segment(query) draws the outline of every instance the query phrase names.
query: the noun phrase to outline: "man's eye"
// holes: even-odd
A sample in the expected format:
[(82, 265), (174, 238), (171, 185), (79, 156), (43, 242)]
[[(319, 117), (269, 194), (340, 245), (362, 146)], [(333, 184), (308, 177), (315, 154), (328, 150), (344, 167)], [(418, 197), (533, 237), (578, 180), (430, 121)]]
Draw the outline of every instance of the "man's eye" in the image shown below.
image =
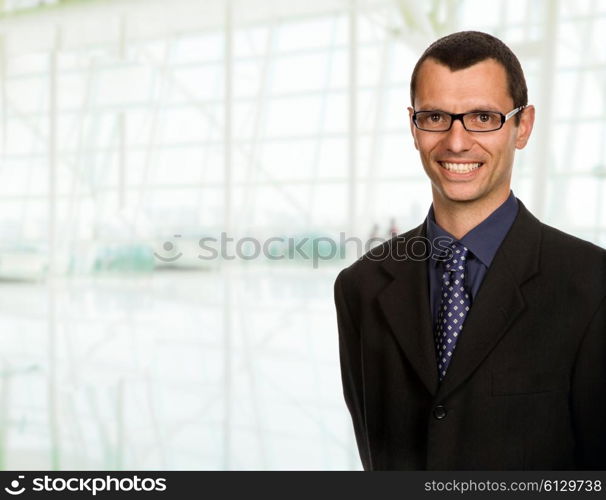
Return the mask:
[(430, 120), (433, 122), (438, 122), (442, 120), (443, 119), (443, 115), (439, 113), (434, 113), (430, 115)]
[(489, 114), (485, 113), (480, 113), (478, 116), (478, 117), (480, 121), (485, 123), (490, 121), (491, 120), (491, 116)]

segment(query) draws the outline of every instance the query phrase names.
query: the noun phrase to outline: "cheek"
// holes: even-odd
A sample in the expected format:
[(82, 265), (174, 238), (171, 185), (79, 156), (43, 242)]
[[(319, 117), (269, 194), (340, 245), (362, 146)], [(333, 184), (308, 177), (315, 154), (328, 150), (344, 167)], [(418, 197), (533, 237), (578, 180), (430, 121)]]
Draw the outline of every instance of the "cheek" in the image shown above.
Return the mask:
[(479, 143), (479, 146), (491, 156), (494, 161), (501, 161), (504, 159), (512, 158), (515, 148), (515, 136), (508, 136), (507, 138), (499, 140), (489, 141), (483, 141)]
[(437, 144), (437, 141), (431, 139), (431, 137), (418, 138), (418, 136), (415, 140), (415, 145), (417, 149), (418, 149), (422, 156), (426, 157), (430, 156), (435, 149)]
[(502, 141), (498, 147), (501, 149), (501, 155), (507, 157), (513, 157), (515, 151), (518, 138), (517, 137), (517, 133), (515, 129), (508, 135), (506, 140)]
[(515, 146), (516, 142), (515, 138), (511, 138), (513, 139), (503, 148), (502, 152), (502, 156), (505, 161), (506, 164), (512, 164), (515, 153)]

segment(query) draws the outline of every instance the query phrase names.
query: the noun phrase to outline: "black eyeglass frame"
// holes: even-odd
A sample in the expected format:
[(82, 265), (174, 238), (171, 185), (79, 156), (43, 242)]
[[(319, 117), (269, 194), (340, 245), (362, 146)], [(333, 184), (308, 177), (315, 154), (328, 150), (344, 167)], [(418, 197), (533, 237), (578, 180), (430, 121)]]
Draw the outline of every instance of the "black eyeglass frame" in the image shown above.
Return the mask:
[[(469, 132), (480, 133), (492, 132), (500, 130), (509, 119), (528, 106), (527, 105), (523, 105), (512, 110), (506, 114), (496, 111), (476, 111), (464, 113), (449, 113), (445, 111), (437, 110), (414, 110), (412, 117), (413, 122), (417, 129), (423, 131), (440, 133), (441, 132), (446, 132), (450, 130), (455, 120), (459, 120), (462, 124), (465, 130)], [(463, 119), (466, 115), (475, 114), (480, 114), (485, 113), (499, 114), (501, 118), (501, 123), (498, 128), (487, 130), (469, 130), (466, 126)], [(420, 127), (417, 122), (417, 114), (420, 113), (442, 113), (451, 116), (450, 126), (446, 129), (440, 130), (435, 130), (423, 128)]]

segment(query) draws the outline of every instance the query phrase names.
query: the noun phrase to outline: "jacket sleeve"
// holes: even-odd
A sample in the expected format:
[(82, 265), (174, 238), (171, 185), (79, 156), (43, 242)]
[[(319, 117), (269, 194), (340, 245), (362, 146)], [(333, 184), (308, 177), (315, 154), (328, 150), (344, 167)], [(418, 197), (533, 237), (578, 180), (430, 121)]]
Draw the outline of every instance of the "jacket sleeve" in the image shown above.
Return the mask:
[(572, 379), (571, 390), (573, 419), (576, 441), (576, 458), (579, 469), (606, 469), (606, 298), (604, 298), (592, 319), (584, 335), (576, 359)]
[(364, 470), (370, 470), (372, 467), (367, 438), (364, 397), (363, 390), (363, 373), (361, 339), (359, 324), (352, 312), (352, 304), (348, 302), (345, 291), (346, 287), (344, 283), (345, 270), (343, 270), (336, 279), (334, 287), (334, 295), (337, 317), (341, 374), (345, 401), (351, 415), (358, 448)]

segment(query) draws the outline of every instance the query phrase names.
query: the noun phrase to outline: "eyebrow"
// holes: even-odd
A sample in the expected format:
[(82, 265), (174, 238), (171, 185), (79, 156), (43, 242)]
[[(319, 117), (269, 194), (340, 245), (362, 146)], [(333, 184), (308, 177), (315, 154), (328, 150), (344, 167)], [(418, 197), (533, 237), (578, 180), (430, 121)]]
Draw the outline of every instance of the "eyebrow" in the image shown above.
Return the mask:
[[(471, 109), (462, 113), (470, 113), (486, 111), (495, 112), (501, 113), (500, 109), (499, 109), (492, 105), (488, 105), (484, 106), (475, 106)], [(431, 107), (421, 107), (415, 111), (435, 111), (450, 112), (438, 107)]]
[(486, 106), (488, 107), (478, 107), (473, 109), (467, 112), (480, 112), (485, 111), (498, 112), (500, 113), (501, 111), (495, 107), (491, 106)]

